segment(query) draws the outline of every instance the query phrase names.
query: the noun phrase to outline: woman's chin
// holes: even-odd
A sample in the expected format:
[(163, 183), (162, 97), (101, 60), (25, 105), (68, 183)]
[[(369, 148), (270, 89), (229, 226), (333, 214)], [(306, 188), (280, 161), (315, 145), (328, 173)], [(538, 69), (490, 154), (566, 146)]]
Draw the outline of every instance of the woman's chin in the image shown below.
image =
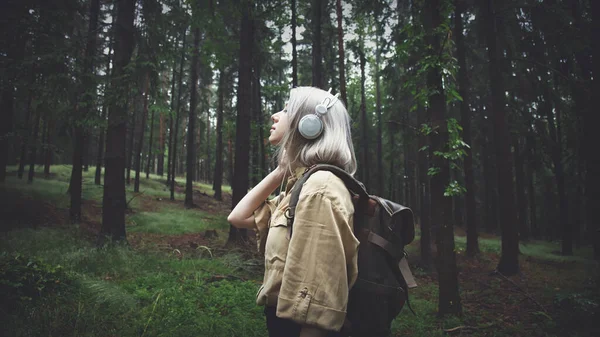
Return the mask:
[(271, 134), (268, 139), (271, 145), (275, 146), (279, 144), (281, 140), (281, 137), (278, 137), (272, 134)]

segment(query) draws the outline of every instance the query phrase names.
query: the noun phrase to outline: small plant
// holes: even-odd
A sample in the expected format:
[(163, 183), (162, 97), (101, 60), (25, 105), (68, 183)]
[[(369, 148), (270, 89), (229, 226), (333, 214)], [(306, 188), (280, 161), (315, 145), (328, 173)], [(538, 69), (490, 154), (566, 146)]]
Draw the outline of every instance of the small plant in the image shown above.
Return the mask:
[(5, 305), (21, 301), (33, 301), (47, 293), (60, 290), (66, 284), (70, 283), (71, 279), (62, 266), (58, 265), (54, 266), (32, 257), (26, 257), (20, 254), (9, 254), (3, 251), (0, 256), (0, 293), (3, 294), (2, 303)]

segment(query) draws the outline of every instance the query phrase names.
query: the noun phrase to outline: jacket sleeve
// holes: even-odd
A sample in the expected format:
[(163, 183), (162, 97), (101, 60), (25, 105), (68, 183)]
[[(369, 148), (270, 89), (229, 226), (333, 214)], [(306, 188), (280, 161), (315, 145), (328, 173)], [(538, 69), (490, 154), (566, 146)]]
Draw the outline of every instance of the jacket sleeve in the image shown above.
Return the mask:
[(348, 264), (356, 262), (356, 251), (359, 244), (352, 231), (351, 215), (335, 206), (329, 198), (322, 193), (318, 192), (306, 195), (302, 195), (297, 207), (284, 270), (282, 284), (277, 303), (277, 317), (290, 319), (298, 323), (316, 326), (323, 329), (340, 331), (345, 319), (350, 281), (348, 273)]
[(276, 198), (266, 200), (254, 211), (254, 215), (256, 238), (258, 251), (262, 254), (266, 253), (265, 252), (265, 246), (268, 233), (269, 225), (271, 216), (276, 207), (278, 203), (285, 195), (284, 193), (280, 193)]

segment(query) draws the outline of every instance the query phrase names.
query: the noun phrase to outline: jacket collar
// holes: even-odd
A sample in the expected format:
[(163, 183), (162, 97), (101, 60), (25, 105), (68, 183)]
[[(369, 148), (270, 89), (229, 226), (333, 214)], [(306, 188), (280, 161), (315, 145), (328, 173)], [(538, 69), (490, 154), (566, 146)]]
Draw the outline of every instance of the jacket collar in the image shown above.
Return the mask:
[(285, 189), (286, 193), (288, 193), (294, 185), (302, 176), (307, 170), (307, 167), (299, 167), (294, 170), (294, 171), (288, 178), (287, 180)]

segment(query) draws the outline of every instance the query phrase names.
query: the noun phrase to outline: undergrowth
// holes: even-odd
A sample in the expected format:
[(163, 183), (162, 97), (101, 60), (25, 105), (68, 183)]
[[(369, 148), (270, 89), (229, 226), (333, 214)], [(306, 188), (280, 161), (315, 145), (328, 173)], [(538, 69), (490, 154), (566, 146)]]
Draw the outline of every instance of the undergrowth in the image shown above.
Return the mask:
[[(222, 247), (228, 231), (226, 215), (213, 210), (184, 209), (181, 202), (161, 202), (170, 196), (163, 177), (152, 175), (148, 180), (142, 175), (140, 193), (132, 193), (133, 185), (126, 188), (132, 210), (127, 216), (127, 231), (140, 240), (137, 246), (117, 245), (97, 247), (82, 227), (67, 225), (27, 228), (21, 224), (0, 235), (0, 323), (4, 327), (3, 335), (11, 336), (267, 336), (262, 308), (255, 305), (255, 296), (262, 280), (262, 263), (245, 250)], [(413, 269), (419, 286), (410, 291), (410, 304), (416, 315), (406, 305), (392, 326), (394, 336), (438, 336), (457, 335), (480, 336), (591, 336), (598, 331), (600, 295), (597, 275), (591, 271), (598, 267), (590, 260), (591, 250), (577, 248), (573, 257), (559, 256), (557, 243), (531, 242), (520, 245), (523, 274), (512, 278), (520, 289), (500, 277), (489, 275), (498, 261), (501, 245), (498, 239), (479, 239), (482, 254), (476, 259), (465, 258), (465, 238), (456, 236), (463, 315), (440, 318), (436, 315), (439, 295), (435, 272), (426, 272), (415, 265)], [(70, 166), (54, 166), (51, 179), (37, 178), (31, 185), (10, 176), (2, 188), (5, 192), (49, 203), (62, 210), (68, 207), (68, 186)], [(190, 237), (211, 229), (218, 231), (219, 239), (197, 243), (181, 249), (168, 243), (169, 239)], [(93, 170), (84, 173), (83, 199), (101, 204), (103, 188), (93, 184)], [(195, 191), (208, 194), (212, 191), (209, 185), (195, 183)], [(407, 248), (412, 255), (418, 255), (418, 240)], [(175, 198), (181, 201), (184, 195), (177, 193)], [(183, 177), (176, 182), (183, 187)]]

